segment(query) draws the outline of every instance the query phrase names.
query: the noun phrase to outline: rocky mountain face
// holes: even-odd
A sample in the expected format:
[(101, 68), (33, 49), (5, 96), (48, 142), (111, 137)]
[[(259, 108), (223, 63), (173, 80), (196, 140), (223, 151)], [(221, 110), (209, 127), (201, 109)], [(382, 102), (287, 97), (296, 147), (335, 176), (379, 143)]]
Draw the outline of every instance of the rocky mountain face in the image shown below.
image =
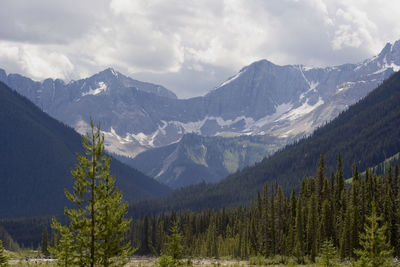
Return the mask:
[(88, 123), (92, 117), (96, 122), (100, 122), (102, 129), (105, 129), (107, 137), (107, 147), (109, 151), (127, 155), (135, 155), (143, 150), (139, 142), (141, 135), (129, 137), (127, 141), (122, 140), (115, 132), (116, 131), (122, 136), (126, 133), (132, 133), (138, 130), (148, 132), (152, 129), (153, 122), (146, 120), (146, 111), (139, 105), (143, 98), (158, 97), (173, 100), (177, 98), (175, 94), (162, 86), (135, 80), (125, 76), (110, 68), (88, 78), (67, 83), (59, 79), (47, 79), (41, 82), (37, 82), (17, 74), (8, 74), (0, 68), (0, 80), (21, 94), (25, 96), (47, 113), (77, 130), (83, 134), (88, 130)]
[(106, 147), (112, 153), (132, 157), (144, 151), (176, 143), (188, 132), (210, 137), (215, 136), (229, 137), (257, 135), (266, 135), (275, 137), (281, 144), (309, 134), (316, 128), (330, 121), (349, 106), (360, 100), (392, 74), (400, 69), (400, 40), (392, 44), (388, 43), (378, 55), (358, 64), (346, 64), (338, 66), (322, 68), (311, 68), (300, 65), (278, 66), (266, 60), (261, 60), (241, 69), (238, 73), (204, 96), (187, 99), (177, 99), (175, 95), (162, 86), (136, 81), (110, 69), (106, 70), (86, 79), (65, 83), (60, 80), (48, 79), (42, 82), (36, 82), (16, 74), (7, 75), (0, 69), (0, 79), (30, 99), (49, 114), (74, 128), (81, 133), (88, 131), (88, 123), (91, 118), (100, 123), (106, 138)]
[(206, 137), (195, 134), (186, 134), (179, 142), (163, 147), (151, 149), (140, 154), (132, 159), (117, 156), (117, 158), (129, 165), (136, 168), (172, 188), (176, 188), (198, 183), (202, 182), (213, 183), (217, 182), (228, 175), (260, 161), (266, 156), (271, 154), (279, 148), (283, 146), (283, 140), (271, 136), (263, 135), (228, 137)]

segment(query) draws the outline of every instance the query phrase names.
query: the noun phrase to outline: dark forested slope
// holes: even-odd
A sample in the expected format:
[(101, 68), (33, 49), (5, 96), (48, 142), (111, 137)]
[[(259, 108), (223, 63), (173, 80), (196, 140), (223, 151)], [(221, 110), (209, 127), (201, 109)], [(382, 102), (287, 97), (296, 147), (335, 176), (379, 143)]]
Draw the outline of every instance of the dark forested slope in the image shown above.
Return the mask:
[[(169, 209), (196, 209), (234, 205), (242, 203), (248, 203), (249, 199), (253, 197), (255, 192), (262, 190), (263, 183), (276, 182), (282, 186), (287, 193), (293, 188), (298, 189), (303, 176), (315, 175), (315, 166), (321, 153), (325, 154), (326, 169), (328, 173), (334, 170), (339, 152), (341, 154), (344, 164), (345, 176), (350, 177), (351, 165), (356, 162), (360, 170), (376, 165), (392, 155), (400, 151), (400, 73), (395, 73), (387, 80), (365, 98), (349, 108), (328, 124), (318, 129), (310, 136), (286, 147), (252, 167), (247, 168), (228, 177), (217, 184), (212, 185), (202, 184), (181, 189), (175, 191), (161, 201), (146, 203), (147, 208), (152, 204), (154, 211)], [(136, 211), (143, 211), (143, 205), (139, 205)]]
[[(75, 153), (82, 152), (80, 135), (70, 128), (52, 118), (43, 112), (27, 99), (19, 95), (4, 84), (0, 82), (0, 210), (0, 217), (15, 216), (23, 216), (62, 213), (67, 201), (64, 195), (64, 188), (71, 188), (73, 180), (69, 170), (77, 163)], [(117, 183), (127, 200), (138, 200), (168, 192), (168, 188), (139, 172), (119, 162), (114, 160), (111, 167), (111, 173), (117, 176)]]

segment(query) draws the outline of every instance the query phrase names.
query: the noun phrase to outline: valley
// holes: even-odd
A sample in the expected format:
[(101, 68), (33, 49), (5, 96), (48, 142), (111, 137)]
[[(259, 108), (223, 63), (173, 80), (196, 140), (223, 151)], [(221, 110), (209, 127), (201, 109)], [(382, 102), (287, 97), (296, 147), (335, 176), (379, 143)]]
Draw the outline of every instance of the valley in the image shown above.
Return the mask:
[(334, 266), (379, 267), (400, 266), (400, 20), (400, 2), (393, 0), (371, 1), (342, 1), (320, 0), (298, 1), (171, 1), (123, 0), (101, 1), (3, 0), (0, 11), (0, 267), (21, 266), (109, 267), (114, 266), (154, 267), (225, 266)]

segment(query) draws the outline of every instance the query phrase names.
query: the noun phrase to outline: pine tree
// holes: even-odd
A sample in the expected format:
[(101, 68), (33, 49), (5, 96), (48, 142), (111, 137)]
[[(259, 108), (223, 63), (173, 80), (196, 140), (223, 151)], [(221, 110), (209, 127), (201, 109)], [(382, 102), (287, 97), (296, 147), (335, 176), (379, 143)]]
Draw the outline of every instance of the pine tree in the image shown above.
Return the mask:
[(5, 251), (3, 245), (2, 246), (2, 242), (0, 239), (0, 267), (4, 267), (9, 266), (8, 262), (8, 258), (6, 254), (5, 256)]
[(326, 199), (325, 199), (322, 204), (321, 217), (320, 236), (321, 240), (331, 240), (334, 236), (334, 226), (332, 213), (331, 202)]
[(103, 178), (104, 180), (98, 187), (98, 194), (99, 198), (97, 203), (99, 231), (99, 239), (100, 245), (99, 250), (100, 260), (100, 264), (104, 266), (109, 266), (120, 265), (127, 262), (127, 256), (135, 251), (131, 250), (130, 242), (125, 242), (126, 236), (124, 235), (128, 232), (131, 223), (131, 219), (125, 219), (124, 217), (128, 210), (128, 203), (122, 203), (122, 193), (115, 188), (115, 177), (109, 174), (111, 158), (108, 158), (104, 166)]
[(262, 220), (261, 224), (262, 234), (261, 240), (262, 238), (262, 246), (263, 254), (265, 257), (269, 256), (270, 252), (270, 248), (268, 240), (269, 240), (269, 233), (270, 235), (269, 227), (268, 223), (270, 214), (269, 211), (268, 192), (268, 188), (267, 184), (264, 185), (262, 205), (263, 206), (262, 211)]
[(359, 247), (359, 232), (361, 231), (360, 218), (359, 220), (360, 214), (359, 207), (361, 203), (360, 194), (360, 184), (359, 186), (360, 180), (357, 167), (354, 163), (353, 168), (353, 177), (352, 186), (350, 194), (350, 200), (349, 207), (347, 207), (351, 209), (350, 219), (351, 229), (350, 228), (351, 238), (350, 243), (351, 245), (350, 250), (351, 254), (349, 255), (353, 256), (353, 253), (354, 249)]
[(41, 251), (44, 256), (48, 257), (50, 253), (49, 254), (48, 247), (48, 236), (47, 227), (44, 227), (43, 230), (42, 234), (42, 238)]
[(183, 255), (182, 236), (179, 232), (178, 226), (176, 222), (175, 221), (173, 225), (170, 230), (171, 232), (172, 233), (168, 236), (168, 240), (166, 244), (166, 248), (165, 252), (160, 258), (158, 262), (159, 267), (171, 267), (180, 266)]
[(389, 242), (387, 242), (385, 234), (387, 226), (386, 224), (381, 226), (379, 225), (382, 220), (382, 217), (377, 215), (375, 202), (372, 202), (372, 206), (371, 215), (366, 217), (365, 233), (361, 233), (360, 238), (360, 242), (362, 249), (356, 250), (354, 253), (360, 257), (356, 264), (358, 266), (370, 266), (374, 267), (383, 266), (390, 266), (390, 260), (392, 256), (393, 250), (390, 246)]
[(333, 242), (330, 240), (325, 240), (322, 245), (321, 248), (321, 255), (320, 253), (321, 263), (326, 267), (330, 267), (337, 266), (337, 251), (335, 247), (333, 246)]
[(323, 184), (325, 179), (326, 179), (325, 175), (324, 158), (324, 157), (323, 153), (321, 153), (318, 165), (317, 178), (317, 195), (320, 203), (321, 201), (322, 203), (323, 189)]
[(312, 263), (313, 262), (315, 262), (315, 258), (317, 254), (317, 238), (318, 240), (317, 233), (319, 228), (318, 224), (317, 209), (318, 209), (317, 204), (316, 195), (314, 194), (313, 193), (309, 201), (308, 213), (307, 224), (306, 230), (307, 230), (308, 251), (309, 251)]
[(65, 208), (65, 213), (69, 219), (69, 226), (63, 226), (53, 218), (53, 222), (52, 227), (57, 230), (61, 236), (60, 240), (53, 250), (58, 259), (59, 265), (66, 266), (80, 265), (92, 267), (96, 265), (109, 266), (113, 265), (124, 264), (127, 255), (131, 252), (129, 248), (130, 244), (124, 242), (125, 238), (124, 235), (128, 230), (130, 226), (130, 221), (124, 218), (128, 208), (127, 204), (122, 204), (122, 194), (114, 187), (115, 179), (109, 172), (111, 159), (104, 155), (104, 136), (101, 136), (99, 126), (95, 127), (91, 121), (91, 135), (82, 136), (82, 143), (85, 150), (85, 155), (81, 155), (77, 154), (78, 163), (71, 172), (75, 180), (72, 193), (66, 190), (65, 193), (68, 199), (75, 204), (74, 208)]
[(295, 238), (296, 238), (294, 250), (294, 254), (297, 259), (298, 263), (304, 263), (304, 241), (303, 216), (303, 206), (302, 199), (300, 196), (297, 200), (296, 213), (296, 233)]
[(76, 266), (77, 262), (76, 257), (78, 257), (78, 254), (76, 250), (76, 244), (74, 244), (74, 235), (69, 227), (61, 225), (60, 223), (56, 221), (53, 216), (52, 223), (52, 228), (57, 230), (57, 233), (61, 238), (57, 241), (55, 246), (50, 248), (50, 252), (57, 257), (57, 265), (65, 267), (72, 266)]

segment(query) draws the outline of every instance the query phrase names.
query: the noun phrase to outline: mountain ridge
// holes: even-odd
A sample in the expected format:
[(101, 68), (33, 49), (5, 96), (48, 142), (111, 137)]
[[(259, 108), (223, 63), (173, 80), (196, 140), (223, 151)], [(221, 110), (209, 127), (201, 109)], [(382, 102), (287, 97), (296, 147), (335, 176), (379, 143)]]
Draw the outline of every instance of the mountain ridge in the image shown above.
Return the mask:
[[(75, 81), (68, 85), (59, 80), (42, 83), (49, 93), (39, 92), (38, 85), (29, 85), (29, 79), (17, 76), (12, 76), (11, 82), (20, 79), (20, 83), (26, 84), (35, 94), (27, 90), (20, 92), (37, 104), (42, 106), (52, 116), (72, 127), (82, 134), (89, 130), (89, 120), (93, 118), (101, 122), (106, 140), (106, 149), (112, 153), (130, 157), (134, 157), (147, 150), (161, 147), (179, 142), (184, 135), (190, 133), (210, 137), (230, 137), (252, 135), (263, 135), (276, 137), (277, 144), (286, 144), (312, 133), (314, 129), (332, 120), (341, 112), (365, 96), (393, 73), (400, 68), (400, 40), (392, 44), (388, 43), (379, 54), (360, 63), (318, 68), (311, 68), (300, 65), (291, 65), (279, 66), (267, 60), (261, 60), (244, 67), (235, 75), (204, 96), (187, 99), (179, 99), (156, 94), (159, 87), (151, 84), (152, 91), (140, 89), (141, 83), (126, 82), (124, 78), (112, 69), (107, 69), (86, 79)], [(51, 84), (58, 86), (56, 90), (51, 88)]]
[[(311, 133), (315, 128), (334, 118), (343, 110), (363, 97), (391, 74), (400, 68), (400, 40), (392, 44), (388, 43), (378, 55), (357, 64), (345, 64), (337, 66), (321, 68), (311, 68), (300, 65), (291, 65), (279, 66), (267, 60), (261, 60), (244, 67), (235, 75), (204, 96), (181, 100), (172, 96), (168, 97), (164, 94), (154, 94), (159, 86), (154, 85), (151, 92), (139, 88), (140, 83), (125, 82), (131, 78), (125, 76), (118, 84), (107, 78), (121, 76), (111, 68), (85, 79), (73, 82), (74, 88), (67, 84), (53, 96), (42, 94), (40, 98), (28, 92), (20, 92), (53, 116), (81, 132), (87, 128), (89, 118), (83, 115), (89, 113), (100, 120), (105, 127), (103, 131), (109, 138), (108, 149), (114, 153), (132, 157), (148, 149), (163, 146), (177, 142), (186, 133), (195, 133), (206, 136), (229, 136), (267, 134), (292, 140)], [(104, 110), (98, 110), (92, 102), (96, 101), (104, 106)], [(62, 88), (63, 82), (55, 79), (54, 84)], [(131, 87), (140, 89), (137, 93), (132, 91)], [(124, 110), (114, 107), (122, 105)], [(7, 83), (13, 88), (12, 81)], [(4, 72), (0, 79), (4, 80)], [(48, 103), (40, 105), (40, 101)], [(90, 110), (84, 106), (91, 106)]]
[[(262, 190), (264, 183), (273, 184), (278, 183), (288, 195), (292, 189), (299, 189), (301, 180), (306, 177), (315, 175), (316, 164), (322, 152), (324, 154), (326, 174), (329, 178), (331, 172), (335, 170), (338, 155), (341, 155), (345, 177), (351, 177), (353, 163), (357, 163), (360, 173), (368, 167), (374, 166), (400, 151), (400, 127), (400, 111), (397, 106), (400, 101), (400, 72), (397, 72), (364, 98), (344, 111), (335, 119), (323, 126), (318, 128), (313, 134), (289, 145), (251, 167), (246, 167), (242, 170), (229, 176), (216, 184), (209, 184), (203, 183), (175, 190), (166, 197), (153, 202), (146, 202), (146, 206), (153, 212), (158, 212), (168, 210), (195, 210), (243, 205), (247, 205), (257, 192)], [(131, 212), (143, 213), (143, 203), (139, 203)]]
[[(0, 156), (0, 211), (1, 217), (10, 216), (24, 216), (54, 214), (61, 214), (68, 201), (64, 194), (64, 188), (71, 189), (73, 181), (70, 170), (77, 162), (75, 153), (83, 153), (81, 142), (81, 136), (68, 126), (52, 118), (27, 99), (0, 82), (0, 129), (0, 144), (2, 148)], [(116, 175), (118, 188), (123, 191), (125, 199), (131, 201), (152, 197), (166, 193), (170, 190), (153, 179), (113, 159), (111, 166), (111, 174)]]

